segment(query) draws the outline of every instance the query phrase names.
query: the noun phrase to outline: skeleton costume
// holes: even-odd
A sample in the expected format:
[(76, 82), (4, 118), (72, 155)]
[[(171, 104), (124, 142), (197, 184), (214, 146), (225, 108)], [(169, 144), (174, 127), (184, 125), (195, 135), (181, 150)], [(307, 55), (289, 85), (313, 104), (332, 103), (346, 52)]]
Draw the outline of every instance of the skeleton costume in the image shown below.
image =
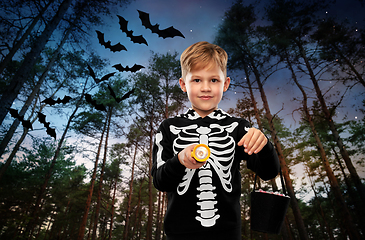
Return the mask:
[[(153, 162), (152, 173), (154, 185), (158, 190), (167, 192), (168, 203), (164, 226), (167, 239), (186, 239), (190, 240), (197, 239), (226, 239), (230, 240), (241, 239), (241, 214), (239, 201), (241, 193), (241, 177), (239, 171), (241, 160), (247, 160), (247, 167), (256, 172), (262, 179), (267, 180), (274, 178), (279, 170), (279, 162), (275, 149), (270, 142), (257, 154), (248, 155), (242, 146), (237, 146), (238, 141), (245, 135), (250, 126), (246, 120), (233, 117), (219, 109), (202, 118), (193, 109), (189, 109), (186, 113), (162, 122), (157, 132), (153, 150)], [(202, 167), (196, 170), (188, 169), (179, 162), (178, 153), (191, 144), (198, 144), (200, 143), (208, 145), (211, 151), (210, 157)]]

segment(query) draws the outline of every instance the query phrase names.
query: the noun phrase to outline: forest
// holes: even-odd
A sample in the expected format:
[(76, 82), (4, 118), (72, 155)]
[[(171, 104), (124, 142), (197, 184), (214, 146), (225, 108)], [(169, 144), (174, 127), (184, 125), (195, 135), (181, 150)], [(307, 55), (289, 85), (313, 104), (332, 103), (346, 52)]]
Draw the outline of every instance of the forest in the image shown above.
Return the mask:
[[(125, 8), (131, 2), (127, 0), (8, 0), (0, 2), (0, 46), (1, 52), (0, 77), (0, 239), (78, 239), (134, 239), (161, 240), (166, 238), (163, 232), (163, 222), (167, 204), (166, 193), (155, 190), (152, 181), (152, 149), (157, 128), (163, 120), (184, 112), (190, 107), (187, 97), (181, 90), (178, 83), (181, 73), (179, 57), (181, 52), (151, 52), (146, 58), (147, 65), (120, 69), (111, 67), (108, 59), (97, 54), (89, 44), (91, 38), (98, 39), (92, 27), (103, 29), (105, 15), (118, 14), (116, 9)], [(355, 24), (347, 19), (329, 17), (322, 13), (336, 1), (268, 0), (263, 8), (237, 0), (225, 13), (214, 35), (214, 43), (226, 50), (229, 56), (228, 71), (232, 79), (230, 96), (237, 92), (242, 93), (225, 111), (234, 116), (244, 118), (267, 135), (277, 151), (290, 204), (279, 235), (252, 231), (250, 227), (250, 193), (254, 186), (255, 173), (245, 167), (245, 161), (241, 162), (241, 203), (242, 239), (365, 239), (365, 182), (365, 33), (364, 22)], [(273, 103), (284, 96), (270, 94), (273, 87), (285, 94), (285, 102), (297, 106), (290, 115), (298, 116), (298, 122), (293, 128), (292, 119), (282, 112), (287, 105), (273, 107)], [(283, 191), (279, 176), (269, 181), (258, 180), (257, 187), (266, 191)], [(106, 51), (114, 52), (123, 50), (112, 45), (105, 34), (104, 46)]]

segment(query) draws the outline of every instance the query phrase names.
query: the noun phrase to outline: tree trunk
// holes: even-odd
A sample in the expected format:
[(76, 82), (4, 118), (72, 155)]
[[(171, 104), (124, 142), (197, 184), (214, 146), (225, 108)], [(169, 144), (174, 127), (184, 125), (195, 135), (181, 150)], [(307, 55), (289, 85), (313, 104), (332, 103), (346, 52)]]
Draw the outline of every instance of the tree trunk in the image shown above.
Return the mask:
[(79, 230), (78, 237), (77, 239), (79, 240), (83, 240), (85, 232), (87, 221), (88, 216), (90, 208), (93, 192), (96, 176), (98, 165), (99, 158), (103, 141), (103, 137), (106, 130), (107, 125), (107, 121), (105, 121), (104, 125), (100, 139), (98, 148), (92, 176), (90, 183), (89, 191), (87, 199), (85, 206), (84, 214), (83, 216)]
[[(20, 116), (24, 115), (33, 101), (35, 97), (38, 93), (48, 73), (53, 66), (58, 57), (60, 52), (62, 48), (66, 42), (74, 27), (70, 26), (65, 33), (60, 43), (57, 48), (54, 52), (46, 67), (34, 88), (33, 87), (32, 92), (28, 97), (25, 103), (19, 113)], [(6, 147), (13, 135), (19, 124), (20, 123), (18, 119), (16, 119), (4, 138), (0, 144), (0, 156), (2, 155)], [(61, 87), (62, 83), (57, 90), (57, 91), (54, 91), (53, 96)]]
[(88, 231), (87, 240), (91, 239), (90, 238), (91, 233), (92, 231), (93, 221), (94, 217), (92, 216), (95, 216), (94, 212), (95, 208), (93, 208), (93, 210), (91, 214), (89, 226)]
[(160, 240), (161, 233), (160, 224), (159, 224), (161, 216), (161, 212), (162, 198), (162, 193), (160, 190), (158, 193), (157, 213), (156, 220), (155, 240)]
[(365, 82), (363, 78), (359, 72), (357, 71), (355, 67), (351, 62), (343, 53), (336, 45), (332, 43), (333, 44), (331, 44), (336, 51), (345, 62), (350, 68), (352, 72), (353, 72), (360, 83), (365, 87)]
[(49, 169), (45, 177), (45, 179), (44, 183), (41, 188), (39, 195), (38, 195), (34, 209), (32, 213), (26, 229), (24, 233), (24, 235), (27, 239), (27, 237), (32, 238), (29, 234), (37, 223), (38, 219), (38, 211), (40, 208), (40, 204), (49, 181), (53, 173), (53, 169), (56, 163), (58, 157), (60, 153), (61, 149), (63, 143), (70, 126), (73, 119), (81, 103), (85, 89), (86, 91), (87, 80), (86, 80), (83, 91), (79, 100), (78, 101), (74, 110), (70, 116), (64, 131), (60, 139)]
[(2, 123), (9, 110), (9, 109), (19, 93), (23, 85), (27, 79), (33, 67), (37, 61), (41, 53), (49, 39), (58, 25), (65, 13), (66, 13), (72, 2), (72, 0), (64, 0), (59, 7), (58, 11), (52, 19), (46, 26), (46, 27), (40, 36), (38, 37), (29, 53), (26, 55), (22, 64), (17, 71), (12, 79), (1, 97), (0, 102), (0, 124)]
[[(74, 27), (70, 27), (66, 32), (61, 42), (48, 63), (44, 71), (38, 81), (36, 85), (33, 89), (31, 94), (28, 97), (25, 103), (22, 108), (19, 112), (19, 115), (22, 116), (24, 115), (33, 101), (35, 97), (38, 93), (50, 69), (51, 69), (59, 55), (60, 51), (65, 43), (73, 28)], [(9, 143), (20, 123), (19, 119), (15, 119), (12, 125), (1, 142), (0, 145), (0, 155), (1, 157), (4, 152), (6, 147)], [(0, 171), (0, 181), (8, 166), (11, 164), (12, 158), (7, 158), (11, 160), (9, 162), (7, 161), (3, 166)], [(61, 84), (58, 89), (54, 91), (53, 95), (61, 88)]]
[(111, 218), (109, 232), (108, 236), (108, 240), (111, 240), (112, 235), (113, 227), (114, 218), (115, 206), (114, 207), (116, 195), (117, 185), (119, 174), (118, 174), (115, 180), (114, 187), (114, 189), (112, 201)]
[(98, 192), (97, 203), (95, 213), (94, 227), (93, 228), (92, 240), (95, 240), (96, 238), (97, 232), (97, 228), (101, 203), (102, 189), (103, 183), (103, 179), (105, 168), (107, 156), (108, 144), (108, 140), (110, 129), (110, 125), (113, 107), (110, 107), (108, 112), (106, 122), (107, 122), (107, 126), (105, 142), (104, 147), (104, 154), (102, 166), (100, 174), (99, 187)]
[(340, 137), (329, 110), (327, 106), (319, 86), (308, 59), (307, 58), (304, 50), (300, 43), (297, 43), (298, 47), (299, 47), (301, 56), (305, 62), (305, 64), (308, 70), (310, 77), (315, 89), (317, 97), (321, 105), (322, 110), (328, 123), (335, 141), (337, 145), (349, 171), (352, 179), (363, 202), (365, 201), (365, 187), (362, 183), (360, 178), (354, 166), (353, 165), (348, 153)]
[[(0, 182), (7, 169), (11, 164), (11, 163), (19, 149), (24, 140), (27, 135), (29, 131), (29, 129), (27, 128), (23, 128), (23, 132), (21, 136), (18, 140), (11, 152), (7, 159), (5, 163), (2, 167), (0, 171)], [(36, 121), (37, 117), (36, 117), (31, 121), (31, 125), (32, 124)], [(44, 105), (40, 107), (39, 111), (40, 111), (46, 106)], [(17, 119), (16, 119), (13, 124), (13, 126), (16, 121), (18, 121), (19, 124), (19, 120)]]
[(132, 165), (131, 174), (131, 179), (130, 181), (128, 201), (127, 208), (124, 231), (123, 236), (123, 238), (124, 240), (128, 240), (129, 222), (131, 209), (131, 203), (133, 190), (134, 172), (135, 163), (137, 155), (138, 143), (137, 141), (135, 144), (135, 148)]
[(285, 181), (286, 186), (291, 200), (291, 207), (293, 211), (297, 225), (299, 233), (300, 239), (304, 240), (308, 240), (308, 235), (306, 231), (305, 227), (295, 195), (291, 180), (289, 174), (289, 170), (286, 163), (281, 146), (281, 144), (277, 136), (276, 130), (273, 122), (273, 118), (269, 107), (267, 98), (262, 85), (259, 73), (255, 66), (253, 66), (256, 79), (258, 85), (265, 110), (266, 116), (270, 127), (272, 139), (273, 139), (280, 162), (281, 168)]
[(2, 73), (7, 66), (12, 60), (12, 59), (15, 54), (20, 48), (25, 41), (29, 36), (32, 31), (38, 22), (41, 18), (45, 11), (47, 10), (51, 3), (53, 3), (54, 0), (50, 0), (40, 11), (36, 17), (34, 18), (32, 22), (27, 29), (20, 39), (17, 42), (16, 40), (14, 41), (15, 43), (3, 60), (0, 64), (0, 74)]
[[(150, 174), (148, 174), (148, 178), (149, 202), (148, 216), (147, 229), (147, 235), (146, 239), (148, 240), (152, 240), (152, 232), (153, 212), (153, 199), (152, 188), (153, 182), (152, 175)], [(153, 135), (153, 118), (151, 118), (150, 121), (150, 129), (149, 144), (150, 142), (149, 151), (149, 168), (148, 172), (151, 173), (152, 165), (152, 156), (153, 140), (154, 142)]]
[(293, 69), (288, 59), (288, 66), (292, 73), (292, 78), (302, 93), (303, 95), (303, 110), (306, 116), (307, 120), (310, 125), (312, 133), (316, 141), (317, 145), (323, 164), (323, 166), (329, 179), (332, 191), (334, 194), (338, 205), (341, 212), (342, 217), (345, 221), (345, 227), (349, 234), (351, 239), (358, 239), (356, 236), (359, 234), (356, 229), (346, 203), (341, 192), (340, 187), (331, 167), (328, 161), (324, 148), (316, 130), (315, 125), (309, 112), (307, 105), (307, 96), (304, 90), (297, 80)]
[(310, 172), (308, 169), (308, 167), (306, 167), (306, 173), (310, 182), (310, 185), (314, 194), (315, 201), (317, 204), (320, 211), (320, 215), (323, 220), (327, 233), (326, 234), (322, 225), (320, 222), (320, 218), (318, 216), (318, 222), (320, 223), (323, 235), (323, 238), (327, 239), (327, 235), (328, 233), (330, 240), (334, 240), (334, 238), (332, 230), (328, 224), (326, 220), (326, 218), (322, 208), (321, 203), (318, 198), (317, 193), (315, 189), (315, 187), (310, 177)]
[(358, 225), (360, 228), (364, 236), (365, 233), (365, 221), (364, 216), (365, 218), (365, 208), (359, 197), (356, 193), (356, 191), (352, 185), (351, 184), (344, 170), (344, 168), (341, 163), (341, 161), (335, 149), (335, 146), (331, 145), (331, 148), (334, 153), (335, 157), (336, 160), (341, 170), (345, 183), (346, 184), (348, 193), (352, 200), (356, 210), (354, 213), (357, 219)]
[(143, 186), (144, 180), (143, 178), (140, 182), (140, 186), (138, 196), (138, 201), (135, 214), (135, 218), (134, 225), (133, 229), (132, 236), (135, 236), (136, 235), (137, 225), (139, 213), (141, 206), (140, 208), (141, 202), (141, 193)]
[[(248, 87), (250, 95), (250, 96), (254, 110), (255, 117), (260, 131), (263, 131), (263, 128), (260, 116), (258, 109), (257, 104), (253, 91), (252, 85), (250, 79), (249, 73), (247, 67), (247, 65), (243, 65), (246, 77), (246, 80)], [(286, 228), (282, 228), (282, 235), (284, 240), (285, 240), (289, 239), (289, 235)], [(277, 182), (273, 179), (271, 180), (270, 181), (274, 192), (278, 190), (276, 183)]]
[(98, 149), (95, 162), (94, 164), (94, 168), (93, 173), (90, 184), (88, 197), (85, 206), (84, 214), (83, 216), (79, 230), (78, 239), (78, 240), (82, 240), (84, 236), (87, 222), (88, 215), (90, 208), (93, 192), (96, 176), (97, 171), (98, 163), (99, 158), (103, 140), (104, 132), (105, 134), (107, 122), (105, 122), (101, 137), (100, 138)]
[(250, 76), (249, 72), (247, 68), (247, 65), (243, 64), (245, 65), (243, 66), (246, 77), (246, 82), (247, 82), (250, 95), (250, 96), (254, 110), (254, 112), (258, 127), (259, 127), (260, 131), (263, 131), (263, 129), (260, 116), (259, 113), (256, 100), (253, 92), (252, 85), (250, 80)]
[(291, 225), (290, 224), (287, 216), (285, 216), (285, 224), (286, 234), (289, 236), (286, 236), (286, 239), (291, 240), (293, 239), (291, 228)]
[(166, 210), (167, 200), (167, 194), (168, 193), (164, 192), (161, 194), (163, 195), (161, 211), (161, 216), (159, 224), (159, 228), (161, 232), (160, 231), (160, 235), (162, 235), (162, 239), (164, 239), (164, 233), (163, 228), (164, 218)]

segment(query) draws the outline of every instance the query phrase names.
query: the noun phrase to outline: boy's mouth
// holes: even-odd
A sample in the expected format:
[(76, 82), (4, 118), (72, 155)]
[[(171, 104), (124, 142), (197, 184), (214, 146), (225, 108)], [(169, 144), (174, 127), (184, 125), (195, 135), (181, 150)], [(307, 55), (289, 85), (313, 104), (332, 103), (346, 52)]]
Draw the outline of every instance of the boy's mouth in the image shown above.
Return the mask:
[(203, 100), (208, 100), (212, 98), (212, 96), (200, 96), (199, 98)]

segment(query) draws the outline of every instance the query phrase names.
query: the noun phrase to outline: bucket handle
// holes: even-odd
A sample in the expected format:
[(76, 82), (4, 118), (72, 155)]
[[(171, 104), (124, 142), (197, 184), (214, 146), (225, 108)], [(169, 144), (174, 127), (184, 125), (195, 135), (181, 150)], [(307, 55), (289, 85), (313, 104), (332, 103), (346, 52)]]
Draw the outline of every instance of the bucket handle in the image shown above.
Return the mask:
[[(284, 195), (288, 196), (287, 195), (286, 188), (284, 182), (282, 174), (281, 166), (280, 168), (280, 176), (282, 188)], [(253, 191), (255, 191), (257, 177), (257, 173), (256, 171), (255, 177)]]

